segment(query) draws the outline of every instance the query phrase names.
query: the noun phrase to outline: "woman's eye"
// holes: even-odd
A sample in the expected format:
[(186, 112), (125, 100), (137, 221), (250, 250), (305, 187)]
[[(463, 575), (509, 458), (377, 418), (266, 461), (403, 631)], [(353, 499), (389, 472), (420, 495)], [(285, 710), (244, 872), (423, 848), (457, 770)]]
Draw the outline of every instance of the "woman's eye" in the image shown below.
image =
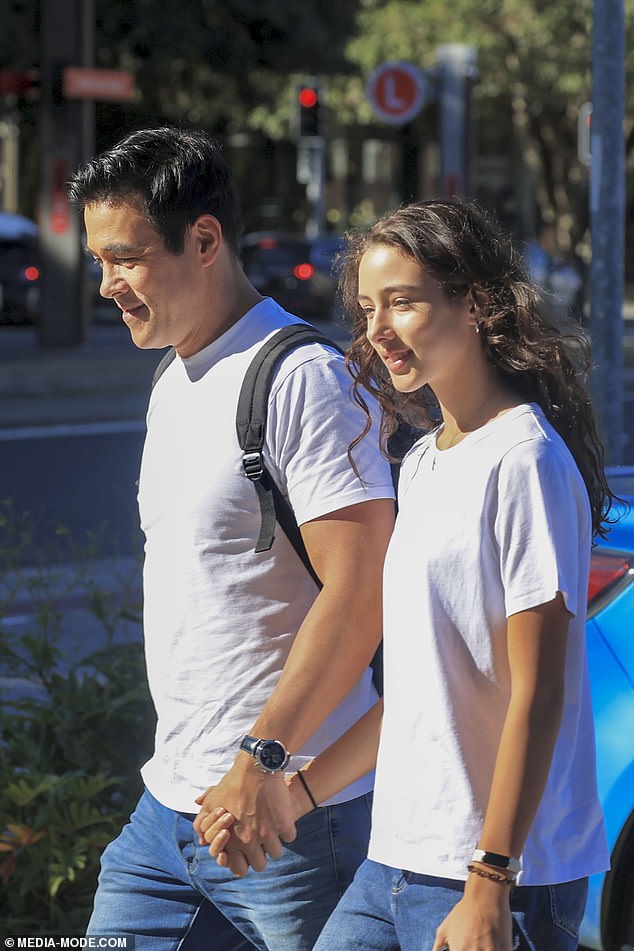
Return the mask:
[(410, 301), (407, 299), (396, 299), (393, 303), (394, 308), (395, 307), (402, 308), (410, 306)]

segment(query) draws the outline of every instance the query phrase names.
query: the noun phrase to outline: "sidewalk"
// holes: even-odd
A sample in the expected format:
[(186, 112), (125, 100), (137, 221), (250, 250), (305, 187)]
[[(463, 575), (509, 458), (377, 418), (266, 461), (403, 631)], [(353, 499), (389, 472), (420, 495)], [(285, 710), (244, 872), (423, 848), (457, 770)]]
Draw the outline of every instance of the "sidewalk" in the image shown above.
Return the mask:
[(142, 421), (145, 413), (153, 372), (161, 357), (161, 350), (138, 350), (131, 341), (128, 329), (122, 324), (111, 321), (93, 323), (87, 340), (79, 347), (68, 349), (40, 349), (34, 327), (0, 327), (0, 430), (30, 426), (46, 426), (72, 423)]
[[(0, 326), (0, 432), (19, 428), (102, 422), (143, 422), (154, 370), (162, 355), (160, 350), (140, 350), (133, 345), (128, 330), (114, 312), (94, 320), (87, 341), (74, 349), (42, 349), (38, 347), (36, 331), (33, 327)], [(634, 365), (634, 302), (628, 302), (623, 312), (626, 322), (626, 364)], [(338, 342), (345, 340), (345, 327), (334, 322), (324, 322), (319, 328)]]
[[(36, 331), (33, 327), (0, 326), (0, 431), (18, 428), (97, 422), (143, 422), (154, 370), (162, 357), (162, 350), (140, 350), (132, 343), (128, 329), (119, 318), (117, 309), (105, 311), (93, 321), (88, 338), (80, 347), (69, 349), (42, 349), (38, 347)], [(344, 340), (345, 329), (333, 321), (320, 323), (320, 328), (325, 334), (338, 341)]]

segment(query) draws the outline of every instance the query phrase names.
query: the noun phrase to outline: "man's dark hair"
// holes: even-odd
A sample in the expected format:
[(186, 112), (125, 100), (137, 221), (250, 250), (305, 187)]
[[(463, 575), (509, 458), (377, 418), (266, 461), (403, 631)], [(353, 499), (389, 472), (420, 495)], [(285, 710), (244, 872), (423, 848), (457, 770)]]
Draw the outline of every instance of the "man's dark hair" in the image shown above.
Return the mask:
[(213, 215), (221, 224), (224, 240), (235, 255), (239, 255), (239, 244), (243, 227), (239, 201), (232, 173), (223, 158), (219, 144), (205, 132), (165, 127), (138, 131), (127, 136), (114, 146), (79, 167), (67, 187), (70, 202), (82, 210), (91, 204), (105, 202), (140, 201), (147, 220), (162, 238), (167, 249), (176, 254), (183, 252), (185, 232), (202, 214)]

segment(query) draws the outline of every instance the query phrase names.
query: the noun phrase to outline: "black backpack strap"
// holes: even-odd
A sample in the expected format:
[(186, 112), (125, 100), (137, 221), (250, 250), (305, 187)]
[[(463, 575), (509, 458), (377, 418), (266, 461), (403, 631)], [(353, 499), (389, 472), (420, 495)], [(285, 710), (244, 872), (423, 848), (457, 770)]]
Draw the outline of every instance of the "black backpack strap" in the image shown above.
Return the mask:
[(151, 386), (152, 390), (169, 365), (172, 363), (176, 356), (176, 348), (170, 347), (163, 356), (157, 366), (154, 373)]
[(302, 344), (316, 342), (341, 350), (329, 338), (307, 324), (294, 324), (283, 328), (266, 341), (257, 353), (246, 372), (239, 397), (236, 416), (236, 426), (239, 444), (243, 452), (243, 467), (246, 475), (254, 484), (259, 500), (262, 518), (260, 534), (255, 548), (256, 552), (267, 551), (272, 547), (277, 520), (315, 581), (319, 584), (307, 554), (291, 507), (266, 469), (262, 451), (265, 439), (268, 410), (268, 400), (272, 376), (281, 359), (293, 349)]

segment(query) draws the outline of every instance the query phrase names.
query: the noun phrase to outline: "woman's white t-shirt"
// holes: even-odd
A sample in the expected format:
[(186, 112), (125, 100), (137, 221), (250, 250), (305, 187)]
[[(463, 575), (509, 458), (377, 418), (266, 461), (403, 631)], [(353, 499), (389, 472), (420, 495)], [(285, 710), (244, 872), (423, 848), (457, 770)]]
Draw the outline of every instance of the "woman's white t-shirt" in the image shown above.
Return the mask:
[(385, 710), (377, 768), (370, 858), (396, 868), (459, 880), (467, 878), (466, 868), (481, 832), (500, 735), (511, 690), (506, 638), (507, 617), (551, 601), (560, 591), (570, 615), (563, 719), (545, 791), (523, 853), (522, 884), (544, 884), (571, 880), (606, 869), (609, 865), (602, 814), (596, 792), (594, 739), (585, 647), (585, 622), (591, 539), (591, 517), (585, 484), (567, 447), (536, 404), (518, 406), (467, 437), (450, 450), (438, 451), (433, 432), (418, 442), (404, 460), (399, 483), (399, 515), (384, 569)]

